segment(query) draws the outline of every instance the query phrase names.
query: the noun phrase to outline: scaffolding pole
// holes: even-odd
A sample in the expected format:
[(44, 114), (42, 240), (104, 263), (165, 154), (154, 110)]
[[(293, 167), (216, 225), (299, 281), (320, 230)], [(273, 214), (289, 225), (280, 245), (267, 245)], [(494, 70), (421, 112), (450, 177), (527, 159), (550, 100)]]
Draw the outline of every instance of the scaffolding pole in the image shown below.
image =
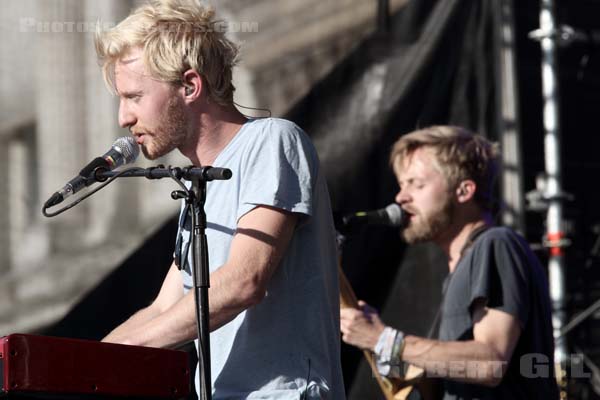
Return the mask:
[[(543, 123), (545, 132), (544, 141), (546, 177), (545, 188), (545, 199), (548, 203), (547, 218), (547, 229), (545, 244), (549, 251), (549, 263), (548, 267), (550, 290), (553, 312), (552, 320), (555, 340), (555, 362), (563, 368), (568, 360), (568, 352), (565, 338), (560, 333), (566, 322), (566, 293), (564, 249), (568, 242), (565, 237), (563, 226), (563, 204), (565, 197), (562, 188), (560, 145), (561, 140), (559, 114), (559, 100), (557, 72), (557, 44), (560, 30), (555, 23), (554, 8), (554, 0), (541, 0), (540, 15), (540, 29), (530, 34), (533, 39), (539, 40), (542, 52)], [(557, 373), (563, 373), (561, 368)]]

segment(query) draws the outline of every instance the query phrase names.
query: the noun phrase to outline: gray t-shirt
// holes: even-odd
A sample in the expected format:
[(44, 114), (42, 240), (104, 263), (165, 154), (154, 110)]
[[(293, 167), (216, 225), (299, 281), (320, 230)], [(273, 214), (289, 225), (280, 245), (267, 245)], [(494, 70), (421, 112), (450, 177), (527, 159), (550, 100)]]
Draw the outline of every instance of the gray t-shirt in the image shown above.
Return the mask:
[(546, 276), (538, 260), (522, 237), (506, 227), (489, 228), (476, 238), (472, 246), (466, 250), (453, 273), (445, 281), (445, 293), (441, 311), (439, 339), (447, 341), (464, 341), (473, 339), (472, 307), (477, 299), (484, 299), (488, 307), (503, 311), (518, 318), (521, 328), (521, 334), (504, 377), (499, 386), (492, 388), (444, 379), (444, 399), (542, 399), (547, 400), (558, 399), (558, 392), (553, 372), (554, 348), (551, 321), (551, 310)]
[[(228, 258), (231, 243), (239, 218), (261, 204), (300, 214), (300, 219), (285, 255), (269, 283), (266, 297), (257, 305), (242, 312), (230, 322), (211, 333), (211, 368), (214, 399), (345, 399), (340, 359), (339, 298), (335, 236), (328, 192), (315, 149), (307, 136), (297, 125), (282, 119), (269, 118), (248, 121), (219, 155), (212, 166), (232, 169), (233, 177), (227, 181), (214, 181), (207, 184), (206, 210), (210, 271), (215, 272)], [(186, 293), (193, 284), (190, 272), (191, 249), (182, 273)], [(181, 249), (188, 247), (190, 221), (181, 234)]]

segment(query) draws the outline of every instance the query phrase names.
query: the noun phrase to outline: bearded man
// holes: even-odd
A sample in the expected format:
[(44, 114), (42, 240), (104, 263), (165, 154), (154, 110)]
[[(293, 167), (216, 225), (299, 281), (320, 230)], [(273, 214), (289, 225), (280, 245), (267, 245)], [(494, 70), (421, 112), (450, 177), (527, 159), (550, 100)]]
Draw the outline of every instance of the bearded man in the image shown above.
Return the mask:
[[(148, 159), (155, 159), (177, 149), (196, 166), (226, 167), (232, 170), (232, 180), (208, 182), (205, 207), (210, 268), (209, 315), (212, 392), (213, 399), (345, 399), (339, 352), (339, 298), (335, 238), (327, 188), (315, 149), (306, 134), (296, 124), (276, 118), (250, 119), (240, 113), (233, 102), (232, 70), (237, 58), (237, 47), (225, 35), (223, 21), (216, 19), (213, 11), (194, 0), (160, 0), (142, 6), (114, 28), (97, 34), (96, 47), (107, 83), (119, 97), (119, 124), (133, 134)], [(173, 262), (155, 302), (135, 314), (104, 338), (105, 342), (171, 348), (197, 338), (191, 270), (190, 225), (182, 211), (178, 236), (179, 262)]]
[(558, 399), (557, 386), (552, 373), (531, 375), (533, 357), (545, 363), (552, 372), (554, 349), (551, 322), (551, 310), (545, 273), (524, 239), (506, 227), (493, 227), (491, 211), (493, 183), (498, 172), (498, 147), (480, 136), (458, 127), (434, 126), (402, 136), (393, 147), (390, 160), (400, 188), (395, 200), (407, 214), (407, 223), (401, 234), (407, 243), (432, 242), (441, 248), (447, 257), (449, 273), (443, 287), (443, 299), (435, 326), (439, 327), (437, 339), (413, 336), (385, 325), (374, 310), (361, 301), (361, 309), (341, 309), (341, 329), (345, 343), (375, 352), (381, 373), (386, 374), (401, 370), (403, 362), (422, 368), (426, 376), (442, 377), (444, 399)]

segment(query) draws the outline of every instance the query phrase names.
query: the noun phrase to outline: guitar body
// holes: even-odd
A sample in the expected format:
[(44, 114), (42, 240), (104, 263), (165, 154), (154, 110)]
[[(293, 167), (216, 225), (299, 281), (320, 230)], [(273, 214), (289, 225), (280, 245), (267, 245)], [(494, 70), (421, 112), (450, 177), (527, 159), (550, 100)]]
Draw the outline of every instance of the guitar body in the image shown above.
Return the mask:
[(443, 394), (441, 380), (434, 378), (427, 378), (423, 376), (423, 369), (410, 365), (409, 365), (404, 378), (398, 383), (399, 385), (395, 392), (393, 399), (396, 400), (410, 400), (415, 395), (417, 399), (430, 400), (442, 399)]

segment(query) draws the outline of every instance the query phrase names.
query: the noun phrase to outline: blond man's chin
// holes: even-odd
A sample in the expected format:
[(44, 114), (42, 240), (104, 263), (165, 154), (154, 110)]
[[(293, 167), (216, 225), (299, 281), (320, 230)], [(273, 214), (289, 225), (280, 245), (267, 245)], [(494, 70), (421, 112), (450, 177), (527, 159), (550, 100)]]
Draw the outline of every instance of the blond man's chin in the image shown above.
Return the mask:
[(147, 160), (154, 160), (160, 157), (153, 148), (146, 145), (142, 145), (141, 148), (142, 152)]

